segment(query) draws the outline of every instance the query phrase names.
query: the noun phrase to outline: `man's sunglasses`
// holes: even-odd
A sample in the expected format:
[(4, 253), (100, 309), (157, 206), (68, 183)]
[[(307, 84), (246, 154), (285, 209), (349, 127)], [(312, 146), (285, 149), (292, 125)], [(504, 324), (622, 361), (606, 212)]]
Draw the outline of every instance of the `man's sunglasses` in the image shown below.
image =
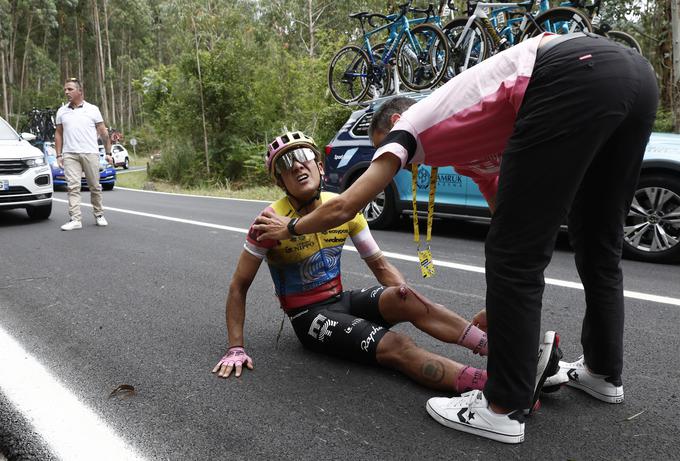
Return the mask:
[(296, 148), (298, 149), (291, 150), (277, 157), (274, 164), (276, 173), (280, 174), (293, 168), (295, 161), (302, 163), (316, 159), (316, 153), (311, 148)]

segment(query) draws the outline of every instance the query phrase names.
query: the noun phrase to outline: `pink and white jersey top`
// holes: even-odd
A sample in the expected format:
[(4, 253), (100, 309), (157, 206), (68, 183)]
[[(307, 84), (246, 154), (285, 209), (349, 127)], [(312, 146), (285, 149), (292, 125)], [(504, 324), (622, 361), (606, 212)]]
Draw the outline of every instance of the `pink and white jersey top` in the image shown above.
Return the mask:
[(435, 166), (453, 166), (459, 174), (471, 177), (475, 181), (486, 198), (496, 196), (501, 158), (509, 138), (512, 134), (515, 121), (534, 68), (539, 43), (546, 33), (519, 44), (488, 59), (463, 72), (405, 111), (381, 144), (374, 155), (374, 159), (387, 152), (393, 153), (400, 159), (403, 168), (409, 163), (419, 163)]

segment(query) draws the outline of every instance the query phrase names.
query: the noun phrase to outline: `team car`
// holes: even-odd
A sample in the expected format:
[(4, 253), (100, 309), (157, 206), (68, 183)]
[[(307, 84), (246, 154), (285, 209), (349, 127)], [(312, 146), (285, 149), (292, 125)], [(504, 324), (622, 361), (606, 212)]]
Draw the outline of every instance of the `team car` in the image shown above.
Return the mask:
[[(639, 181), (630, 210), (625, 222), (623, 251), (625, 257), (652, 262), (670, 262), (680, 260), (680, 134), (662, 133), (652, 133), (645, 154)], [(325, 148), (325, 190), (340, 193), (352, 184), (367, 168), (375, 151), (368, 137), (368, 130), (373, 112), (388, 98), (374, 100), (368, 107), (354, 111), (346, 122)], [(438, 173), (434, 212), (436, 216), (490, 221), (490, 214), (486, 202), (475, 183), (469, 178), (459, 174), (451, 167), (440, 167)], [(412, 214), (412, 175), (410, 169), (399, 171), (389, 186), (365, 207), (364, 214), (372, 228), (388, 228), (394, 225), (398, 217), (403, 214)], [(419, 213), (427, 210), (430, 179), (430, 167), (420, 165), (417, 176), (417, 200)], [(423, 98), (424, 94), (405, 94), (412, 97)]]
[[(51, 168), (52, 175), (55, 188), (65, 189), (67, 184), (63, 168), (59, 166), (56, 157), (56, 151), (53, 142), (43, 142), (43, 151)], [(99, 167), (100, 175), (100, 183), (103, 190), (113, 190), (116, 180), (116, 172), (115, 167), (107, 162), (104, 153), (103, 146), (99, 151), (100, 159), (100, 163)], [(83, 174), (81, 181), (81, 187), (87, 188), (87, 181)]]

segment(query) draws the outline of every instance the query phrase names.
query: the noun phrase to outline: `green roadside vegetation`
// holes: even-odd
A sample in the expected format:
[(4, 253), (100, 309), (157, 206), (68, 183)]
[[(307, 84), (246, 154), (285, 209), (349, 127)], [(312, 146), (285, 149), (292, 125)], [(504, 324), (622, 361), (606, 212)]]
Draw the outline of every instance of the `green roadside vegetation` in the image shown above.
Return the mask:
[[(125, 171), (118, 170), (116, 182), (116, 186), (133, 189), (146, 190), (151, 190), (161, 192), (208, 196), (258, 200), (273, 201), (281, 197), (281, 189), (271, 186), (236, 187), (228, 183), (221, 185), (211, 185), (207, 184), (194, 186), (182, 186), (165, 181), (159, 180), (151, 180), (148, 176), (146, 170), (132, 171)], [(139, 162), (132, 162), (136, 163), (140, 166)]]

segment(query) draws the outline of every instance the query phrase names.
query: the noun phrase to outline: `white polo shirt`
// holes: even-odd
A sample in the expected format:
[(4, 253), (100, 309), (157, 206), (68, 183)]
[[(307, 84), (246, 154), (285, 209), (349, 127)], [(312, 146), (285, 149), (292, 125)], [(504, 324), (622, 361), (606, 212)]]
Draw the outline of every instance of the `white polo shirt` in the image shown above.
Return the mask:
[(58, 109), (56, 117), (56, 125), (63, 125), (63, 136), (62, 153), (99, 153), (98, 140), (98, 136), (95, 124), (103, 122), (103, 118), (98, 107), (83, 100), (80, 106), (72, 107), (68, 104), (64, 105)]

